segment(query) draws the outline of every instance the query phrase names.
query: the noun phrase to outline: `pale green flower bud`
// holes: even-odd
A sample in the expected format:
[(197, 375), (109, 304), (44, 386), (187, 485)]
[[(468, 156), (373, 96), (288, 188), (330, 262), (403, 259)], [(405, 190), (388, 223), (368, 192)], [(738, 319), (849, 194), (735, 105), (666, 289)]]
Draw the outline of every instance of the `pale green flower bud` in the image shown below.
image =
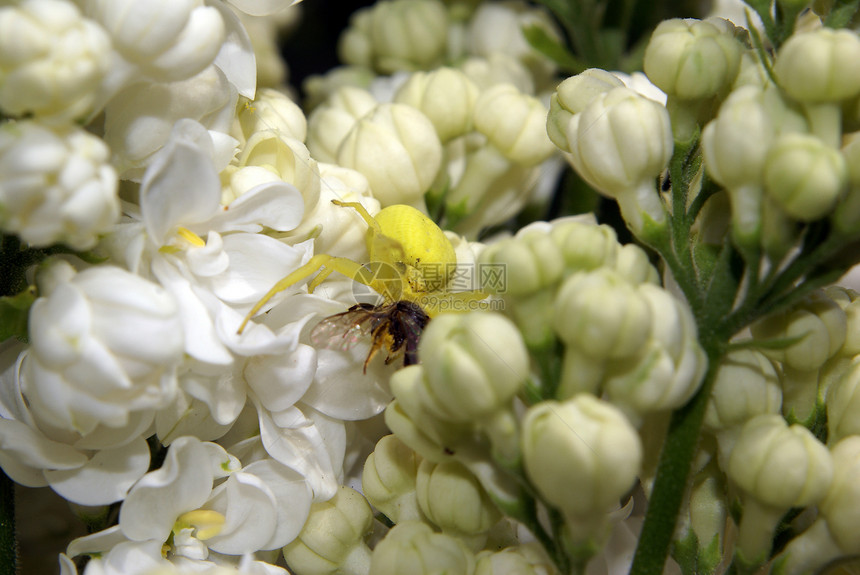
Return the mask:
[(494, 52), (482, 58), (474, 57), (468, 58), (458, 66), (480, 89), (487, 89), (495, 85), (507, 83), (514, 85), (523, 93), (531, 94), (535, 93), (534, 81), (528, 69), (516, 58), (500, 52)]
[(468, 34), (469, 50), (471, 54), (486, 57), (499, 53), (515, 58), (528, 68), (531, 74), (541, 86), (552, 80), (557, 67), (555, 63), (530, 45), (522, 32), (523, 28), (531, 26), (538, 26), (550, 37), (561, 43), (563, 37), (553, 20), (545, 10), (537, 9), (520, 2), (502, 2), (498, 3), (480, 3), (469, 22)]
[(643, 181), (654, 179), (667, 165), (672, 153), (674, 144), (668, 114), (663, 106), (627, 88), (615, 88), (607, 92), (597, 95), (581, 113), (574, 116), (566, 130), (568, 145), (571, 151), (570, 161), (579, 174), (594, 187), (608, 196), (613, 197), (639, 186)]
[(356, 575), (367, 573), (371, 558), (371, 550), (364, 541), (373, 529), (373, 515), (369, 504), (361, 494), (346, 486), (341, 486), (333, 498), (324, 502), (316, 502), (312, 504), (308, 518), (297, 538), (283, 549), (284, 557), (292, 570), (303, 575), (325, 575), (337, 573), (345, 575)]
[(844, 146), (840, 149), (847, 168), (848, 188), (846, 193), (837, 205), (832, 218), (834, 226), (841, 232), (852, 234), (860, 227), (860, 134), (856, 133), (843, 135)]
[(348, 65), (372, 68), (373, 64), (373, 47), (370, 35), (373, 14), (370, 6), (358, 10), (350, 17), (349, 26), (338, 38), (337, 49), (339, 59)]
[(819, 510), (827, 522), (830, 532), (845, 554), (860, 554), (860, 532), (856, 528), (858, 515), (860, 515), (860, 483), (856, 480), (860, 473), (860, 436), (849, 436), (835, 445), (832, 450), (832, 456), (834, 472), (833, 479), (826, 496), (819, 506)]
[(554, 575), (558, 573), (555, 566), (537, 542), (532, 542), (502, 549), (503, 550), (495, 552), (488, 550), (482, 551), (477, 556), (477, 562), (474, 575)]
[(427, 73), (419, 72), (413, 73), (406, 82), (398, 89), (393, 102), (409, 105), (419, 110), (427, 116), (433, 124), (440, 139), (443, 144), (452, 139), (469, 132), (472, 128), (472, 116), (479, 89), (463, 72), (452, 68), (443, 67)]
[(60, 122), (70, 122), (84, 118), (93, 112), (99, 88), (111, 62), (111, 41), (105, 30), (95, 22), (83, 17), (74, 3), (60, 0), (28, 0), (0, 7), (0, 108), (8, 115), (17, 116), (31, 114)]
[(387, 435), (378, 441), (374, 450), (368, 457), (362, 471), (362, 492), (371, 504), (395, 523), (411, 520), (422, 520), (416, 496), (416, 478), (421, 457), (394, 435)]
[(735, 38), (733, 25), (725, 20), (715, 18), (702, 21), (693, 19), (672, 19), (661, 22), (654, 30), (644, 55), (644, 71), (651, 81), (670, 96), (683, 100), (696, 100), (714, 97), (729, 88), (737, 76), (744, 47)]
[(476, 130), (486, 136), (491, 144), (512, 161), (527, 166), (539, 164), (548, 158), (555, 149), (547, 134), (546, 128), (547, 108), (537, 98), (521, 92), (515, 86), (508, 84), (500, 84), (482, 91), (474, 106), (474, 125)]
[(582, 112), (589, 103), (597, 96), (617, 87), (623, 87), (624, 83), (619, 78), (607, 71), (597, 68), (591, 68), (577, 75), (568, 78), (558, 85), (550, 100), (550, 108), (547, 119), (547, 133), (554, 144), (565, 152), (570, 152), (567, 137), (567, 126), (574, 115)]
[(328, 97), (324, 103), (314, 109), (308, 119), (308, 130), (307, 145), (313, 157), (319, 161), (330, 163), (337, 163), (337, 150), (358, 119), (371, 112), (378, 104), (375, 98), (366, 90), (350, 86), (340, 87)]
[(596, 96), (581, 113), (575, 115), (567, 125), (566, 136), (570, 153), (566, 158), (582, 178), (601, 193), (618, 201), (623, 217), (635, 234), (647, 234), (666, 225), (666, 213), (655, 184), (655, 179), (667, 165), (673, 151), (674, 141), (668, 113), (665, 107), (627, 88), (616, 88)]
[(423, 384), (424, 374), (421, 366), (415, 365), (396, 371), (390, 381), (392, 392), (396, 397), (386, 408), (384, 417), (386, 425), (405, 444), (425, 459), (439, 462), (449, 460), (452, 452), (463, 439), (473, 431), (469, 424), (456, 424), (448, 421), (440, 422), (424, 410), (418, 390)]
[(505, 294), (516, 297), (529, 295), (557, 282), (561, 279), (564, 268), (564, 259), (558, 247), (549, 234), (535, 230), (522, 232), (515, 237), (502, 240), (487, 246), (479, 256), (479, 263), (501, 265), (506, 276)]
[(831, 28), (824, 27), (805, 33), (793, 34), (780, 49), (773, 69), (780, 85), (791, 97), (804, 102), (833, 102), (853, 97), (860, 93), (860, 39), (854, 31), (847, 29), (836, 30)]
[(367, 177), (374, 195), (384, 207), (396, 204), (416, 205), (423, 201), (423, 195), (436, 177), (442, 162), (442, 147), (432, 122), (418, 110), (402, 104), (381, 104), (355, 124), (338, 148), (337, 159), (339, 165), (357, 170)]
[(688, 305), (677, 298), (661, 287), (648, 283), (638, 286), (638, 294), (650, 305), (652, 322), (650, 336), (637, 356), (627, 361), (609, 364), (604, 388), (614, 404), (627, 408), (640, 415), (650, 412), (681, 407), (691, 398), (699, 387), (707, 365), (707, 356), (698, 341), (696, 325)]
[(614, 267), (615, 271), (621, 275), (627, 281), (635, 285), (646, 283), (657, 285), (661, 285), (661, 279), (658, 271), (650, 261), (647, 253), (636, 244), (625, 244), (619, 249), (616, 261)]
[(831, 286), (824, 289), (825, 294), (842, 308), (846, 315), (846, 323), (847, 325), (845, 342), (838, 353), (842, 356), (851, 357), (860, 354), (860, 300), (857, 293), (852, 289), (843, 288), (838, 286)]
[(833, 444), (850, 435), (860, 435), (860, 386), (860, 359), (855, 358), (848, 369), (835, 384), (830, 387), (825, 400), (827, 412), (828, 443)]
[(550, 235), (554, 243), (560, 247), (567, 268), (572, 271), (587, 271), (606, 266), (611, 268), (616, 264), (617, 256), (621, 247), (614, 229), (605, 225), (594, 225), (581, 222), (572, 221), (560, 223), (552, 228)]
[(770, 358), (796, 370), (807, 371), (818, 370), (831, 357), (837, 353), (845, 342), (847, 330), (847, 322), (844, 310), (821, 292), (817, 291), (812, 293), (793, 308), (764, 318), (751, 326), (751, 332), (754, 338), (763, 340), (798, 339), (800, 340), (781, 349), (763, 349), (762, 352)]
[(744, 425), (729, 457), (727, 472), (729, 477), (747, 496), (744, 501), (744, 510), (738, 534), (738, 553), (743, 563), (757, 565), (767, 558), (774, 531), (782, 515), (791, 507), (804, 507), (816, 504), (824, 498), (833, 479), (834, 467), (829, 451), (806, 428), (799, 425), (788, 426), (781, 415), (758, 415)]
[(768, 152), (764, 166), (764, 190), (790, 216), (801, 221), (812, 221), (827, 215), (834, 207), (839, 196), (845, 191), (847, 182), (847, 168), (843, 157), (839, 152), (812, 135), (794, 133), (781, 135), (774, 143)]
[(459, 422), (472, 422), (489, 416), (508, 407), (529, 374), (529, 358), (519, 332), (510, 320), (496, 313), (482, 312), (471, 312), (467, 314), (440, 314), (430, 323), (424, 332), (419, 347), (419, 354), (423, 361), (424, 383), (419, 392), (423, 403), (429, 412), (444, 420)]
[(729, 353), (725, 356), (718, 369), (708, 404), (704, 422), (705, 427), (715, 431), (743, 424), (756, 415), (780, 413), (782, 394), (779, 382), (779, 375), (770, 360), (760, 352), (746, 349), (741, 349)]
[(238, 167), (256, 166), (268, 169), (276, 173), (283, 181), (291, 183), (302, 193), (306, 211), (311, 209), (319, 202), (320, 188), (320, 177), (317, 162), (312, 158), (306, 146), (300, 141), (285, 134), (272, 130), (264, 130), (253, 133), (246, 143), (237, 161)]
[(522, 444), (523, 462), (527, 476), (543, 499), (549, 504), (559, 509), (568, 519), (585, 523), (602, 522), (607, 512), (617, 505), (619, 498), (630, 489), (641, 469), (642, 447), (638, 434), (622, 412), (611, 404), (588, 394), (582, 394), (563, 402), (545, 401), (530, 407), (523, 418)]
[(574, 274), (563, 283), (557, 294), (554, 307), (556, 332), (567, 345), (578, 349), (594, 361), (618, 360), (628, 358), (638, 353), (651, 335), (652, 324), (655, 320), (647, 300), (641, 296), (636, 287), (608, 268), (601, 268), (594, 271)]
[(370, 566), (369, 575), (434, 575), (443, 573), (447, 575), (472, 575), (475, 565), (474, 553), (460, 539), (441, 533), (434, 533), (431, 527), (424, 523), (410, 521), (395, 525), (374, 550)]
[[(455, 461), (436, 463), (425, 460), (419, 466), (416, 481), (417, 500), (421, 510), (427, 518), (445, 533), (464, 538), (486, 534), (501, 517), (501, 514), (475, 476), (463, 465)], [(483, 544), (484, 537), (479, 540)]]
[(437, 0), (386, 0), (375, 4), (361, 15), (361, 21), (350, 23), (357, 29), (357, 36), (348, 33), (339, 44), (338, 50), (341, 60), (349, 64), (370, 65), (383, 75), (399, 71), (428, 70), (438, 66), (445, 54), (447, 43), (448, 18), (444, 3)]
[(302, 107), (309, 113), (314, 110), (336, 91), (341, 88), (346, 87), (369, 89), (376, 75), (370, 68), (362, 66), (345, 66), (334, 67), (323, 75), (311, 75), (303, 82), (302, 86), (305, 96)]
[(303, 142), (307, 136), (307, 121), (300, 107), (282, 92), (269, 88), (258, 89), (254, 100), (239, 108), (237, 115), (243, 138), (247, 140), (255, 132), (263, 130), (273, 130)]

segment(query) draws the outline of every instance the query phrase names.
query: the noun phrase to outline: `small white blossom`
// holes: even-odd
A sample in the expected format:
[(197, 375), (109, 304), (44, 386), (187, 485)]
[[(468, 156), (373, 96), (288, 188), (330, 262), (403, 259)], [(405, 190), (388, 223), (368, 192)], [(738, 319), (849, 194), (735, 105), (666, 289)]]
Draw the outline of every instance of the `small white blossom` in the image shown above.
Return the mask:
[(101, 84), (110, 64), (111, 39), (98, 23), (83, 17), (75, 4), (64, 0), (27, 0), (0, 7), (0, 107), (5, 113), (18, 116), (30, 113), (48, 120), (63, 122), (85, 119), (94, 112)]
[(109, 151), (102, 140), (79, 128), (52, 128), (32, 121), (6, 122), (0, 129), (0, 228), (9, 233), (18, 234), (22, 240), (36, 247), (44, 247), (57, 243), (64, 243), (75, 249), (84, 250), (94, 247), (99, 234), (107, 232), (116, 222), (119, 216), (119, 200), (117, 196), (117, 174), (109, 162)]

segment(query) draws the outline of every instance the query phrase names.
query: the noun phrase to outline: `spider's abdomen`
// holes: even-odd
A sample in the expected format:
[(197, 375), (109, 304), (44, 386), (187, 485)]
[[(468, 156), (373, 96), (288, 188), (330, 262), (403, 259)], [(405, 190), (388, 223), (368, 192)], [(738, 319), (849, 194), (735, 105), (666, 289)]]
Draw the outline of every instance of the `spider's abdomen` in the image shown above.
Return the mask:
[[(405, 205), (391, 205), (382, 210), (374, 216), (384, 235), (399, 242), (403, 250), (402, 261), (407, 265), (419, 270), (428, 285), (441, 288), (445, 285), (456, 267), (456, 256), (453, 246), (443, 232), (431, 219), (415, 208)], [(384, 261), (390, 259), (380, 254), (373, 254), (373, 258)]]

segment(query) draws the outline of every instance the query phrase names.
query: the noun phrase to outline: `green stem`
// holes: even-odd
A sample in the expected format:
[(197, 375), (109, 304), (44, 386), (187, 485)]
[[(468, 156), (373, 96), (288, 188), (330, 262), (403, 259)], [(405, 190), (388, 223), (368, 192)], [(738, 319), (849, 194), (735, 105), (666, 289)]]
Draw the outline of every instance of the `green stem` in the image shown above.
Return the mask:
[(14, 487), (14, 483), (4, 472), (0, 471), (0, 575), (16, 575), (17, 571), (18, 548), (17, 544), (15, 522)]
[(635, 575), (651, 575), (662, 572), (669, 552), (699, 439), (700, 432), (710, 394), (721, 359), (724, 353), (724, 347), (719, 338), (715, 337), (709, 341), (701, 342), (708, 356), (708, 367), (702, 386), (691, 401), (673, 414), (661, 454), (655, 481), (630, 574)]

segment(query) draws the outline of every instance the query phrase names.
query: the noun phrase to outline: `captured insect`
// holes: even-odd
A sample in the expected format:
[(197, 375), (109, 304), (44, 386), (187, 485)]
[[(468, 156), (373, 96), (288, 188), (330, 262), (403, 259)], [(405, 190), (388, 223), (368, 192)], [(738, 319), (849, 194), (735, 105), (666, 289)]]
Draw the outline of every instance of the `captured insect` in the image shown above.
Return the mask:
[(418, 363), (417, 347), (421, 335), (430, 318), (419, 305), (402, 299), (401, 301), (376, 305), (361, 303), (355, 305), (345, 312), (328, 317), (317, 325), (311, 333), (311, 339), (314, 344), (327, 346), (336, 345), (347, 347), (353, 344), (361, 337), (370, 335), (372, 344), (363, 367), (364, 374), (368, 365), (375, 355), (383, 348), (388, 351), (384, 363), (388, 365), (402, 355), (404, 366)]
[(237, 332), (241, 334), (250, 319), (260, 311), (273, 296), (320, 271), (308, 284), (308, 292), (312, 293), (331, 273), (337, 272), (373, 289), (385, 300), (381, 305), (357, 304), (345, 312), (324, 319), (312, 332), (312, 341), (322, 345), (336, 343), (339, 338), (342, 345), (351, 345), (356, 338), (369, 333), (372, 346), (364, 364), (365, 371), (372, 358), (382, 349), (387, 351), (386, 364), (403, 355), (405, 365), (417, 363), (417, 346), (421, 333), (429, 320), (443, 309), (464, 309), (469, 302), (479, 302), (489, 295), (479, 290), (452, 292), (447, 290), (448, 283), (455, 271), (457, 261), (453, 245), (433, 221), (417, 209), (406, 205), (387, 206), (373, 218), (360, 203), (331, 200), (335, 205), (354, 209), (368, 225), (366, 240), (370, 262), (363, 265), (350, 259), (323, 254), (316, 254), (304, 265), (277, 282), (247, 314)]

